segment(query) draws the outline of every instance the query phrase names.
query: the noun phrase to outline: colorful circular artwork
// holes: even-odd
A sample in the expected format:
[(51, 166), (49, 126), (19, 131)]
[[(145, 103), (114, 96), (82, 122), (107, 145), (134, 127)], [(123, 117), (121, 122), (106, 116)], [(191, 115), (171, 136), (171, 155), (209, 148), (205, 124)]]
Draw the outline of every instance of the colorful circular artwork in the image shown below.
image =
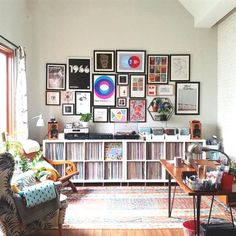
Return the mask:
[(102, 74), (95, 82), (94, 87), (94, 91), (97, 97), (101, 98), (102, 99), (107, 99), (111, 97), (114, 94), (115, 90), (115, 84), (113, 80), (109, 76), (103, 75)]
[(135, 68), (139, 67), (141, 62), (140, 63), (140, 58), (138, 56), (134, 56), (128, 57), (130, 56), (125, 56), (122, 58), (122, 62), (121, 62), (123, 67), (127, 69), (131, 68)]

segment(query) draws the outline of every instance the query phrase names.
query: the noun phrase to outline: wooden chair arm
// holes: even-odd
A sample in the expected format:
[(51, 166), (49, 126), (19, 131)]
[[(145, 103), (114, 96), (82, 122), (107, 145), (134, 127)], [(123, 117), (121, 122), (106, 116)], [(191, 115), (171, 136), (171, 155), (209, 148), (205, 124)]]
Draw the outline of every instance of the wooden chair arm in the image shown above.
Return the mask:
[(66, 170), (66, 172), (67, 176), (72, 175), (69, 177), (71, 177), (76, 174), (78, 174), (78, 172), (76, 166), (72, 161), (68, 160), (50, 160), (46, 158), (44, 158), (46, 161), (52, 165), (67, 165)]

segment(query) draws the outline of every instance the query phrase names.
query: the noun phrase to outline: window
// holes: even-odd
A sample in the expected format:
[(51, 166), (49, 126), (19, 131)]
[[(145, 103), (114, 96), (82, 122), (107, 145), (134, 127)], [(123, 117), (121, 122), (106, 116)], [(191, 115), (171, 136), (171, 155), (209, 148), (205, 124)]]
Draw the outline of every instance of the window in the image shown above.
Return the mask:
[(4, 46), (0, 44), (0, 109), (1, 113), (0, 120), (0, 132), (7, 132), (8, 134), (12, 134), (14, 130), (14, 85), (13, 66), (14, 50)]

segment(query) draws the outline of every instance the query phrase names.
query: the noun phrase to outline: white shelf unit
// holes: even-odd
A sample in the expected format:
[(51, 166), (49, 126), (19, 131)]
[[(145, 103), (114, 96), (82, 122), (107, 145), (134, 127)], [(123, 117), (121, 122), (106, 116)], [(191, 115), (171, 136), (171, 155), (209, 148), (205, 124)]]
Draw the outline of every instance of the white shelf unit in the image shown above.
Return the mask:
[[(200, 140), (177, 140), (168, 138), (168, 140), (150, 140), (146, 141), (142, 140), (126, 140), (111, 139), (105, 140), (101, 139), (97, 140), (43, 140), (43, 152), (46, 157), (53, 160), (70, 160), (75, 163), (80, 174), (72, 178), (74, 183), (95, 183), (116, 182), (121, 183), (142, 182), (146, 183), (151, 182), (167, 182), (167, 175), (160, 163), (160, 159), (173, 160), (175, 156), (179, 156), (184, 157), (185, 152), (190, 144), (195, 143), (200, 143), (205, 146), (206, 143), (204, 139)], [(65, 166), (57, 170), (63, 175), (65, 172)]]

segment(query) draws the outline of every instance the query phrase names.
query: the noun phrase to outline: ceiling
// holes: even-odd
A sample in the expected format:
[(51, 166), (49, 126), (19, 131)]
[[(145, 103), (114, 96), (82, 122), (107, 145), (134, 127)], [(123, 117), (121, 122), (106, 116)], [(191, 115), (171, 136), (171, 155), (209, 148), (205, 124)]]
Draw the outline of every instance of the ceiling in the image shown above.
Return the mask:
[(211, 28), (213, 26), (220, 20), (236, 7), (236, 0), (179, 0), (179, 1), (194, 18), (194, 23), (195, 27)]

